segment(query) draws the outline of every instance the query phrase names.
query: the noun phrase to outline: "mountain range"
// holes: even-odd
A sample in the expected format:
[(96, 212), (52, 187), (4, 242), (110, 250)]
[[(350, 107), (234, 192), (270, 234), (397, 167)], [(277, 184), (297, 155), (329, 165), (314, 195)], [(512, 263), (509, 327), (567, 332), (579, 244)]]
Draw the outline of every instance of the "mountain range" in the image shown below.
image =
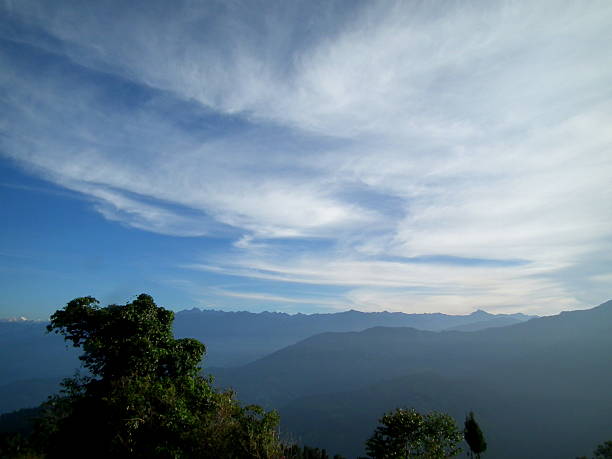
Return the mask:
[(343, 332), (360, 331), (377, 326), (392, 327), (411, 327), (422, 330), (439, 331), (457, 327), (466, 327), (473, 330), (510, 325), (528, 320), (534, 317), (522, 314), (491, 314), (485, 311), (479, 310), (467, 315), (449, 315), (440, 313), (418, 314), (410, 314), (395, 312), (363, 312), (352, 310), (337, 313), (315, 314), (293, 314), (266, 312), (259, 313), (204, 310), (195, 308), (176, 313), (174, 326), (176, 337), (193, 337), (205, 343), (208, 350), (205, 361), (207, 366), (226, 367), (243, 365), (316, 334), (327, 332)]
[(609, 438), (612, 431), (612, 300), (590, 310), (566, 312), (556, 316), (538, 318), (514, 325), (471, 332), (451, 331), (434, 332), (407, 328), (374, 327), (360, 332), (324, 333), (309, 338), (242, 367), (214, 370), (219, 386), (234, 388), (242, 400), (280, 409), (283, 428), (304, 441), (352, 457), (363, 454), (363, 445), (384, 412), (402, 406), (428, 410), (435, 409), (452, 413), (460, 423), (469, 410), (477, 411), (490, 442), (490, 458), (537, 457), (544, 458), (575, 457), (589, 452), (593, 446)]
[[(205, 343), (208, 351), (204, 363), (205, 367), (228, 367), (246, 364), (318, 333), (332, 331), (357, 331), (376, 326), (409, 326), (429, 330), (440, 330), (451, 327), (462, 326), (481, 328), (528, 320), (532, 317), (520, 314), (510, 315), (496, 315), (479, 310), (469, 315), (457, 316), (441, 314), (409, 314), (384, 312), (366, 313), (353, 310), (339, 313), (307, 315), (303, 314), (230, 312), (194, 309), (176, 312), (174, 328), (176, 337), (193, 337)], [(56, 392), (63, 377), (71, 376), (79, 365), (78, 350), (67, 346), (61, 336), (46, 333), (46, 321), (6, 320), (0, 322), (0, 348), (8, 350), (0, 355), (0, 413), (24, 407), (34, 406), (44, 400), (49, 393)]]
[[(175, 334), (180, 337), (194, 337), (207, 344), (208, 353), (203, 370), (214, 375), (218, 387), (235, 389), (240, 400), (280, 410), (282, 435), (289, 439), (354, 457), (364, 454), (363, 443), (370, 436), (382, 414), (398, 407), (413, 407), (421, 411), (438, 410), (452, 414), (460, 425), (468, 411), (475, 411), (488, 442), (487, 458), (537, 457), (542, 458), (571, 458), (589, 453), (598, 444), (612, 438), (612, 300), (592, 309), (562, 313), (555, 316), (535, 318), (522, 315), (493, 315), (480, 310), (462, 317), (437, 314), (368, 313), (354, 311), (332, 314), (299, 314), (231, 312), (193, 309), (176, 313)], [(61, 377), (71, 375), (78, 362), (74, 348), (66, 348), (60, 336), (44, 334), (43, 324), (25, 321), (0, 323), (0, 346), (14, 351), (0, 356), (0, 412), (36, 405), (57, 388)]]

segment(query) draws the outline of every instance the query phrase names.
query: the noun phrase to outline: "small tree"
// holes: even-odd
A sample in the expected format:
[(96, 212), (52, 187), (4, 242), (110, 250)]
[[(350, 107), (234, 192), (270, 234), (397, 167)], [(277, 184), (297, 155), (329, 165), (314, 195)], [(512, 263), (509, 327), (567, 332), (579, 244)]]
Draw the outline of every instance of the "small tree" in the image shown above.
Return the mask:
[(143, 294), (127, 305), (112, 305), (102, 308), (96, 299), (91, 297), (76, 298), (52, 315), (48, 330), (61, 334), (76, 347), (84, 349), (80, 357), (88, 375), (64, 380), (62, 395), (56, 396), (44, 405), (44, 415), (38, 425), (36, 435), (46, 457), (126, 457), (217, 458), (224, 457), (264, 458), (280, 456), (280, 446), (276, 433), (278, 417), (274, 412), (268, 413), (256, 406), (241, 407), (230, 392), (217, 392), (212, 388), (210, 378), (201, 377), (199, 365), (205, 351), (204, 345), (195, 339), (175, 339), (172, 334), (173, 312), (157, 306), (150, 296)]
[(395, 411), (384, 415), (379, 421), (381, 425), (376, 429), (373, 435), (366, 443), (366, 450), (368, 455), (376, 459), (393, 458), (403, 459), (410, 458), (443, 458), (455, 456), (462, 451), (457, 445), (461, 440), (461, 434), (452, 418), (447, 414), (432, 412), (424, 415), (413, 409), (396, 409)]
[(464, 425), (464, 438), (470, 448), (470, 454), (472, 458), (476, 454), (476, 458), (480, 459), (480, 455), (488, 448), (481, 429), (474, 417), (474, 413), (470, 412), (466, 417)]

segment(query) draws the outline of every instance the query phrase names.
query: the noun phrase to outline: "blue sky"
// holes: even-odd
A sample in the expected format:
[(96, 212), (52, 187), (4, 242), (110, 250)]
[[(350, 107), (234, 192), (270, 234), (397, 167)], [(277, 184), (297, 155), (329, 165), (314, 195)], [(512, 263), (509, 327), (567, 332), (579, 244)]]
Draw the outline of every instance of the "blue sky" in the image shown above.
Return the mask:
[(344, 310), (467, 313), (479, 307), (494, 312), (549, 314), (596, 305), (612, 297), (612, 65), (612, 3), (605, 1), (474, 2), (244, 1), (107, 2), (5, 0), (0, 2), (0, 315), (43, 318), (75, 296), (94, 295), (104, 302), (123, 302), (144, 291), (169, 308), (209, 307), (227, 310), (325, 312)]

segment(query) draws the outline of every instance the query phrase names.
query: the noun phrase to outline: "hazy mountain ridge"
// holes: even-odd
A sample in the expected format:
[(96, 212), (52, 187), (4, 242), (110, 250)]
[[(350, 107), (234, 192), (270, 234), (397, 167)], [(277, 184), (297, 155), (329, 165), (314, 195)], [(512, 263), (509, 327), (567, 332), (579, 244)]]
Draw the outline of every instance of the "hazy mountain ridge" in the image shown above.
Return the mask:
[(505, 316), (503, 317), (497, 317), (480, 321), (459, 325), (445, 329), (448, 331), (476, 331), (491, 328), (503, 327), (518, 324), (524, 321), (513, 317)]
[[(410, 404), (452, 412), (461, 421), (465, 411), (476, 408), (483, 413), (491, 436), (495, 439), (491, 457), (574, 457), (588, 452), (591, 446), (606, 439), (612, 417), (612, 370), (609, 357), (612, 353), (612, 300), (590, 310), (568, 312), (506, 327), (471, 332), (445, 331), (437, 333), (409, 328), (374, 327), (361, 332), (325, 333), (311, 337), (243, 367), (217, 371), (219, 385), (234, 387), (241, 399), (280, 409), (288, 428), (308, 441), (348, 454), (360, 454), (365, 428), (350, 429), (350, 425), (360, 419), (372, 426), (383, 411)], [(408, 383), (401, 385), (397, 381), (410, 381), (417, 374), (425, 375), (434, 383), (422, 384), (416, 391)], [(508, 437), (508, 431), (513, 431), (520, 442)], [(320, 420), (315, 423), (301, 422), (316, 417)]]
[(80, 363), (77, 357), (79, 351), (66, 345), (62, 337), (54, 334), (47, 334), (46, 329), (46, 322), (32, 321), (25, 321), (21, 322), (8, 322), (0, 323), (0, 348), (7, 350), (0, 355), (0, 385), (5, 385), (14, 381), (47, 378), (60, 378), (72, 375)]
[[(268, 312), (256, 313), (192, 309), (176, 312), (174, 328), (176, 337), (194, 337), (206, 344), (208, 352), (204, 362), (204, 368), (232, 366), (253, 361), (315, 334), (331, 330), (340, 331), (361, 330), (378, 325), (412, 324), (416, 327), (437, 330), (460, 324), (470, 324), (476, 320), (482, 324), (484, 318), (490, 320), (506, 317), (479, 311), (463, 316), (452, 316), (439, 313), (429, 314), (411, 314), (384, 312), (365, 313), (353, 310), (337, 313), (304, 315)], [(0, 413), (17, 408), (35, 406), (46, 399), (46, 395), (57, 390), (57, 381), (64, 377), (71, 376), (80, 364), (77, 357), (78, 350), (66, 345), (60, 336), (46, 333), (46, 322), (26, 320), (0, 322), (0, 348), (10, 350), (0, 355)], [(518, 315), (522, 319), (526, 320), (530, 316)]]
[(502, 318), (519, 322), (528, 320), (534, 317), (521, 314), (492, 314), (479, 310), (467, 315), (450, 315), (439, 313), (411, 314), (396, 312), (363, 312), (352, 310), (337, 313), (315, 314), (293, 314), (264, 312), (260, 313), (238, 312), (194, 309), (177, 312), (175, 322), (175, 332), (177, 336), (197, 338), (206, 344), (209, 352), (206, 361), (207, 366), (236, 366), (245, 364), (316, 334), (330, 331), (339, 332), (359, 331), (378, 326), (397, 327), (411, 327), (423, 330), (439, 331), (458, 326), (469, 325), (474, 329), (486, 328), (496, 322), (487, 323)]
[[(480, 362), (486, 362), (489, 367), (497, 368), (497, 377), (502, 379), (507, 372), (499, 360), (524, 368), (535, 354), (543, 360), (536, 368), (546, 367), (550, 371), (595, 364), (601, 367), (608, 364), (607, 354), (595, 362), (596, 351), (612, 342), (612, 300), (590, 310), (566, 312), (556, 316), (544, 317), (502, 328), (491, 328), (473, 332), (443, 331), (438, 333), (411, 328), (391, 327), (373, 327), (360, 332), (328, 332), (313, 336), (252, 363), (236, 369), (219, 369), (218, 373), (221, 383), (227, 378), (251, 398), (251, 391), (259, 403), (280, 402), (286, 393), (279, 390), (271, 401), (263, 399), (261, 395), (272, 391), (260, 390), (259, 385), (273, 387), (275, 383), (283, 384), (294, 389), (303, 387), (305, 391), (302, 395), (317, 393), (318, 381), (306, 375), (325, 374), (327, 381), (335, 375), (348, 387), (354, 387), (384, 378), (392, 378), (409, 372), (433, 370), (456, 377), (465, 377), (481, 372), (477, 367)], [(566, 353), (567, 359), (548, 359), (548, 354), (559, 347)], [(287, 380), (280, 383), (279, 374), (291, 375), (293, 381), (287, 385)], [(327, 387), (327, 382), (321, 381), (321, 387)], [(342, 362), (341, 371), (337, 362)], [(315, 366), (322, 370), (317, 373)]]
[(56, 378), (32, 379), (14, 381), (4, 385), (0, 386), (1, 413), (8, 412), (24, 408), (34, 408), (47, 399), (49, 395), (56, 393), (61, 389), (60, 383), (63, 378), (57, 377)]
[[(453, 330), (435, 332), (408, 327), (371, 327), (361, 331), (329, 332), (314, 335), (241, 367), (213, 369), (219, 385), (235, 387), (244, 403), (256, 402), (279, 409), (282, 421), (281, 428), (294, 439), (343, 453), (351, 457), (362, 453), (363, 442), (371, 433), (382, 413), (400, 406), (413, 406), (424, 411), (435, 409), (451, 413), (460, 423), (466, 411), (473, 409), (477, 412), (490, 446), (488, 458), (537, 457), (545, 458), (572, 457), (588, 453), (594, 445), (608, 439), (612, 407), (612, 370), (609, 358), (612, 348), (612, 300), (593, 309), (567, 312), (507, 326), (469, 332)], [(244, 336), (253, 340), (264, 333), (268, 317), (290, 322), (292, 316), (277, 314), (226, 313), (242, 319), (228, 326), (237, 337), (245, 329)], [(48, 386), (50, 392), (57, 390), (57, 379), (7, 383), (0, 388), (0, 397), (10, 396), (13, 408), (22, 395), (20, 389), (42, 396)], [(40, 323), (11, 323), (0, 329), (0, 343), (6, 343), (43, 329)], [(59, 336), (42, 334), (47, 343), (56, 343), (73, 368), (79, 364), (72, 348), (68, 353)], [(492, 315), (482, 310), (460, 318), (466, 327)], [(197, 328), (197, 322), (189, 318), (211, 316), (198, 310), (177, 314), (185, 319), (183, 323)], [(229, 330), (219, 327), (205, 342), (221, 337)], [(249, 319), (254, 316), (261, 321), (259, 329), (248, 329)], [(347, 311), (343, 316), (361, 319), (365, 313)], [(189, 334), (189, 329), (178, 324), (176, 333)], [(493, 315), (490, 321), (509, 319)], [(225, 313), (215, 311), (212, 315), (225, 317)], [(445, 315), (426, 315), (423, 320)], [(38, 367), (28, 360), (30, 370)], [(286, 333), (287, 325), (279, 334)]]

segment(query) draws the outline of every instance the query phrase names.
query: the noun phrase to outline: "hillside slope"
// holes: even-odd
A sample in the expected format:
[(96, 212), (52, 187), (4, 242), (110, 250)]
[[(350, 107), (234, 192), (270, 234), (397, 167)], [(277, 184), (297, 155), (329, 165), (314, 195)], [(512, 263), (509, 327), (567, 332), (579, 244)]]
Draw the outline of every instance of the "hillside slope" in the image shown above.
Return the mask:
[(385, 312), (362, 312), (353, 310), (337, 313), (315, 314), (293, 314), (264, 312), (260, 313), (202, 310), (194, 308), (176, 313), (174, 328), (178, 337), (193, 337), (207, 344), (208, 354), (205, 365), (223, 367), (243, 365), (314, 335), (325, 332), (341, 332), (360, 331), (377, 326), (394, 327), (411, 327), (422, 330), (437, 331), (459, 326), (467, 326), (474, 330), (497, 326), (525, 321), (534, 317), (521, 314), (498, 315), (479, 310), (467, 315), (449, 315), (440, 313), (412, 314)]
[[(452, 412), (461, 419), (462, 413), (477, 407), (488, 419), (495, 442), (496, 457), (512, 457), (531, 456), (525, 448), (538, 451), (537, 457), (559, 457), (560, 451), (575, 451), (577, 455), (587, 453), (593, 445), (606, 439), (612, 417), (612, 364), (612, 301), (590, 310), (568, 312), (507, 327), (471, 332), (452, 331), (436, 333), (406, 328), (373, 328), (360, 332), (319, 334), (243, 367), (217, 371), (218, 384), (235, 388), (241, 399), (280, 408), (288, 427), (311, 443), (349, 454), (355, 454), (352, 444), (362, 445), (364, 433), (376, 425), (371, 422), (386, 410), (410, 404)], [(427, 374), (430, 381), (417, 390), (409, 383), (415, 374)], [(551, 442), (557, 446), (538, 449)]]

